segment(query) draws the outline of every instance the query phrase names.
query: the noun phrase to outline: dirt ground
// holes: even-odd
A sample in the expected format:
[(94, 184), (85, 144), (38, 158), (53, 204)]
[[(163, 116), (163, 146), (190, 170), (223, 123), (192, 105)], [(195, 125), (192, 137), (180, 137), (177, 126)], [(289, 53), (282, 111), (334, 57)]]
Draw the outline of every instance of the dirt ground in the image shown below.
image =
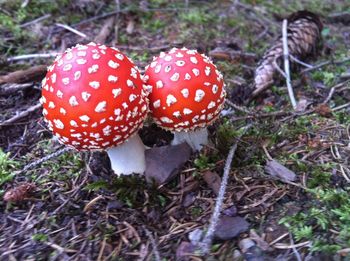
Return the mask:
[[(197, 0), (187, 1), (150, 0), (146, 1), (71, 1), (61, 0), (50, 3), (43, 0), (0, 2), (0, 159), (0, 260), (350, 260), (350, 51), (350, 5), (343, 1), (214, 1)], [(96, 41), (117, 47), (131, 57), (141, 70), (161, 51), (184, 46), (209, 54), (224, 76), (228, 93), (228, 102), (221, 117), (209, 129), (212, 144), (190, 158), (173, 180), (160, 186), (146, 182), (142, 176), (116, 177), (112, 172), (107, 154), (103, 152), (79, 152), (71, 150), (60, 151), (64, 147), (55, 140), (43, 121), (38, 101), (41, 95), (41, 81), (55, 54), (78, 43), (85, 43)], [(291, 75), (295, 95), (299, 103), (297, 112), (291, 107), (284, 77), (247, 104), (253, 87), (254, 71), (264, 53), (281, 33), (282, 20), (293, 12), (305, 9), (317, 13), (323, 22), (322, 36), (323, 40), (315, 57), (305, 60), (312, 67), (295, 66)], [(231, 223), (221, 225), (231, 235), (229, 240), (215, 239), (209, 255), (204, 256), (191, 248), (194, 244), (194, 231), (200, 231), (208, 227), (216, 199), (217, 186), (220, 182), (228, 152), (233, 144), (237, 146), (230, 172), (222, 213)], [(159, 128), (149, 119), (139, 134), (148, 147), (168, 145), (173, 135)], [(234, 217), (250, 225), (235, 234), (240, 224)], [(5, 193), (11, 191), (16, 200), (6, 200)], [(58, 151), (63, 152), (48, 159), (44, 157)], [(251, 126), (246, 132), (241, 131), (247, 126)]]

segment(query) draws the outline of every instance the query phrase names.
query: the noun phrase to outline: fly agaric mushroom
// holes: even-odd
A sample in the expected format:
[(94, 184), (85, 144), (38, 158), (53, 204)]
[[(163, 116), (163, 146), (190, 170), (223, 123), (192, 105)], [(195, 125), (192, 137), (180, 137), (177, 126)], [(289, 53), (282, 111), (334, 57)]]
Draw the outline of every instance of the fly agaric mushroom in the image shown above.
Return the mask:
[(222, 75), (208, 57), (193, 50), (173, 48), (167, 53), (162, 52), (158, 57), (154, 57), (152, 63), (146, 67), (144, 80), (148, 86), (149, 94), (150, 110), (156, 123), (165, 129), (172, 131), (174, 135), (173, 145), (181, 143), (185, 141), (195, 150), (200, 150), (202, 146), (208, 143), (208, 133), (206, 127), (212, 123), (217, 117), (223, 108), (226, 94)]
[(145, 148), (137, 132), (142, 125), (147, 113), (148, 107), (146, 96), (143, 89), (143, 83), (137, 67), (122, 53), (118, 49), (92, 43), (85, 45), (79, 45), (66, 50), (64, 54), (58, 56), (48, 70), (46, 77), (42, 80), (42, 93), (41, 102), (43, 106), (43, 115), (49, 129), (53, 132), (60, 142), (78, 150), (106, 150), (111, 161), (112, 168), (116, 174), (144, 173), (145, 169), (145, 159), (144, 152)]

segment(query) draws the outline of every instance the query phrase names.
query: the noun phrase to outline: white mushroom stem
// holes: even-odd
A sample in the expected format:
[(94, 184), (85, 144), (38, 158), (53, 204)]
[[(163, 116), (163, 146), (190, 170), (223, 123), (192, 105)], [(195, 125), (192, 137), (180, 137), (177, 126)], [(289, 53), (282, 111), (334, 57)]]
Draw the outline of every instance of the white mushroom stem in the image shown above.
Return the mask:
[(179, 132), (174, 132), (174, 138), (172, 142), (172, 145), (182, 144), (180, 143), (186, 142), (191, 146), (194, 151), (200, 151), (203, 146), (208, 144), (208, 133), (207, 128), (200, 128), (200, 129), (193, 131), (183, 132), (185, 131)]
[(107, 149), (108, 154), (111, 162), (111, 166), (114, 172), (118, 175), (124, 174), (125, 175), (129, 175), (134, 173), (143, 174), (145, 171), (146, 166), (145, 159), (145, 147), (140, 138), (138, 134), (131, 137), (121, 145)]

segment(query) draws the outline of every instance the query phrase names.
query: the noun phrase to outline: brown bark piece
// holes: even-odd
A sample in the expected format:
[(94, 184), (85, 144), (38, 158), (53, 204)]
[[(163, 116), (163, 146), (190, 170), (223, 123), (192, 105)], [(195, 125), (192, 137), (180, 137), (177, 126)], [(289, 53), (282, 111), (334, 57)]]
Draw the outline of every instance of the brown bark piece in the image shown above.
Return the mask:
[(28, 69), (12, 72), (6, 75), (0, 76), (0, 84), (9, 83), (22, 83), (41, 79), (45, 76), (47, 69), (48, 68), (44, 65), (37, 65), (39, 66), (34, 66)]

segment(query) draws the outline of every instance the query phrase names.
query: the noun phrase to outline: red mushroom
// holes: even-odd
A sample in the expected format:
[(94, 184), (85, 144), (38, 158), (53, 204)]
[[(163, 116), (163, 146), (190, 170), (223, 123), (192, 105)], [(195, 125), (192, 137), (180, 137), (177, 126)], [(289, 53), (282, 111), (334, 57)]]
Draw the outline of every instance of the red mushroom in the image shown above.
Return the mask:
[(146, 67), (144, 79), (148, 86), (149, 92), (150, 110), (156, 123), (165, 129), (174, 132), (174, 139), (172, 144), (178, 144), (186, 141), (195, 150), (200, 150), (202, 145), (208, 143), (208, 135), (206, 127), (216, 119), (223, 107), (226, 94), (222, 75), (208, 57), (193, 50), (172, 48), (167, 54), (163, 52), (157, 57), (155, 57), (150, 65)]
[(42, 80), (42, 93), (41, 102), (43, 106), (43, 114), (49, 129), (53, 132), (60, 142), (78, 150), (106, 150), (110, 158), (112, 168), (116, 174), (144, 173), (145, 167), (144, 146), (137, 132), (142, 125), (147, 113), (148, 105), (138, 68), (122, 53), (118, 49), (92, 43), (85, 45), (79, 45), (66, 50), (64, 54), (58, 56), (48, 70), (46, 77)]

